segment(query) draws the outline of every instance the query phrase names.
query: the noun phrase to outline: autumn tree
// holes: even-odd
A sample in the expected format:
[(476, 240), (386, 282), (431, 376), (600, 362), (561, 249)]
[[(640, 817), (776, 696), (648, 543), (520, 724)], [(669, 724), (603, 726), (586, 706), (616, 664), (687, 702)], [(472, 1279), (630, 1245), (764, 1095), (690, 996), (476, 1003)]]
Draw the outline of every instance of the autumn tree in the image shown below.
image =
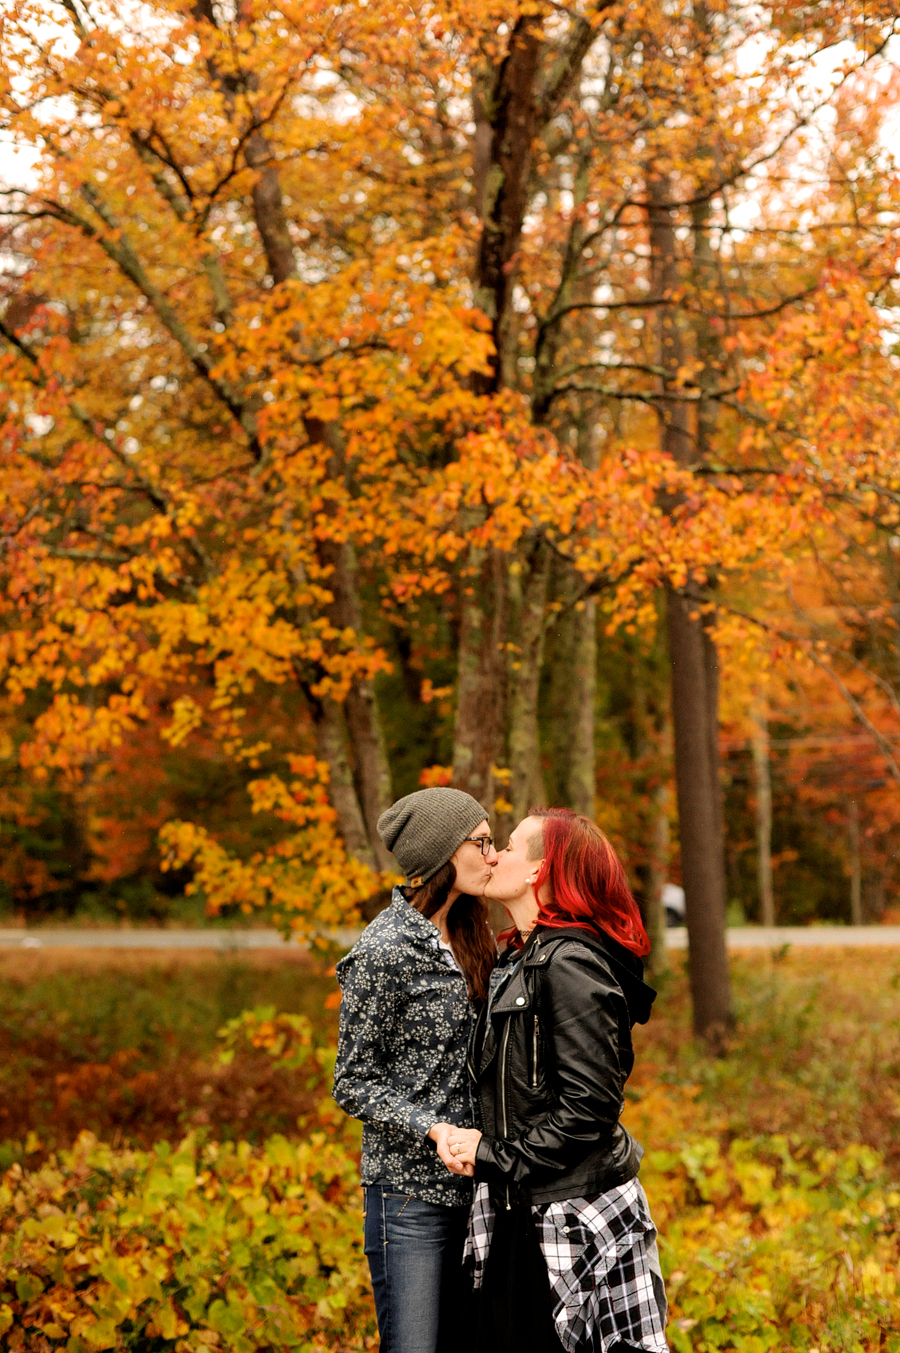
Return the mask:
[[(740, 655), (734, 627), (765, 626), (767, 600), (813, 552), (850, 531), (863, 552), (892, 527), (891, 366), (876, 337), (895, 260), (876, 116), (855, 120), (845, 93), (878, 65), (894, 21), (888, 12), (764, 5), (749, 20), (726, 5), (672, 5), (663, 11), (597, 3), (567, 9), (506, 1), (418, 13), (390, 2), (337, 8), (147, 4), (132, 18), (74, 0), (49, 19), (28, 5), (6, 14), (3, 109), (6, 129), (36, 153), (35, 181), (7, 191), (3, 457), (0, 496), (5, 541), (2, 648), (7, 696), (41, 705), (19, 759), (35, 770), (77, 776), (158, 720), (167, 746), (211, 745), (247, 771), (254, 810), (281, 823), (280, 836), (254, 857), (184, 819), (163, 828), (168, 860), (191, 867), (208, 898), (334, 921), (386, 880), (375, 823), (396, 782), (383, 704), (399, 681), (399, 738), (427, 705), (447, 728), (448, 764), (424, 768), (481, 796), (501, 832), (546, 791), (592, 813), (605, 780), (596, 758), (597, 624), (625, 645), (656, 628), (665, 598), (672, 703), (634, 716), (634, 784), (654, 846), (637, 852), (653, 898), (664, 880), (668, 742), (674, 746), (696, 1028), (716, 1045), (729, 1021), (718, 721), (719, 651)], [(844, 168), (803, 192), (802, 222), (792, 200), (811, 162)], [(848, 58), (823, 91), (816, 66), (842, 43)], [(296, 721), (259, 717), (274, 690)], [(855, 448), (860, 435), (870, 443), (864, 481)], [(822, 661), (812, 630), (797, 640)]]
[[(595, 462), (598, 434), (612, 434), (607, 470), (623, 442), (647, 448), (657, 440), (663, 455), (689, 474), (689, 493), (664, 492), (657, 501), (680, 537), (693, 532), (696, 551), (683, 572), (670, 561), (653, 575), (666, 592), (682, 872), (687, 891), (696, 1028), (716, 1041), (730, 1020), (725, 943), (725, 875), (718, 719), (719, 666), (715, 635), (720, 592), (736, 566), (757, 568), (768, 550), (788, 559), (791, 515), (804, 501), (814, 517), (822, 504), (808, 480), (798, 493), (776, 474), (768, 483), (742, 471), (742, 430), (758, 426), (759, 412), (744, 400), (744, 383), (781, 316), (804, 307), (828, 276), (834, 241), (831, 196), (808, 194), (807, 235), (778, 233), (786, 186), (810, 144), (809, 130), (827, 104), (838, 108), (856, 73), (877, 62), (893, 30), (894, 16), (823, 12), (812, 22), (798, 10), (762, 9), (751, 25), (726, 6), (683, 6), (657, 13), (596, 12), (559, 29), (539, 14), (523, 16), (493, 68), (489, 98), (476, 86), (475, 109), (495, 109), (497, 122), (478, 144), (498, 147), (483, 182), (502, 188), (496, 202), (487, 189), (475, 276), (498, 350), (490, 380), (526, 397), (532, 421), (579, 445)], [(503, 744), (502, 690), (507, 685), (506, 748), (512, 808), (519, 813), (542, 786), (536, 695), (546, 628), (573, 605), (621, 588), (622, 574), (590, 568), (590, 553), (580, 553), (575, 589), (547, 606), (550, 559), (574, 560), (580, 549), (533, 520), (514, 556), (479, 552), (463, 611), (472, 631), (463, 630), (456, 770), (482, 792)], [(548, 125), (530, 89), (571, 68), (569, 96)], [(731, 544), (700, 542), (714, 484), (731, 515)], [(856, 47), (824, 92), (814, 77), (816, 62), (848, 39)], [(753, 190), (759, 225), (736, 232), (730, 221)], [(743, 513), (756, 518), (743, 552), (733, 540)], [(750, 82), (739, 77), (751, 44), (760, 53)], [(471, 752), (479, 708), (484, 714), (480, 759)], [(561, 643), (563, 684), (569, 679), (572, 648)], [(515, 137), (531, 135), (529, 158)], [(660, 545), (647, 552), (658, 566)]]
[[(77, 772), (86, 754), (103, 754), (136, 726), (162, 693), (172, 708), (165, 736), (174, 747), (202, 728), (231, 755), (253, 764), (264, 749), (242, 735), (243, 705), (261, 683), (296, 684), (318, 768), (303, 760), (310, 787), (260, 784), (261, 799), (319, 834), (304, 856), (316, 885), (353, 898), (373, 889), (374, 871), (389, 864), (373, 826), (391, 793), (372, 681), (388, 659), (363, 626), (355, 549), (392, 538), (402, 489), (415, 477), (403, 461), (424, 409), (440, 426), (464, 416), (468, 372), (486, 359), (486, 342), (455, 281), (457, 242), (445, 206), (461, 187), (449, 166), (442, 185), (419, 176), (408, 155), (415, 140), (441, 136), (436, 83), (451, 63), (436, 44), (431, 69), (421, 61), (429, 33), (413, 24), (394, 39), (383, 14), (349, 10), (337, 27), (319, 12), (240, 9), (230, 20), (210, 6), (148, 8), (134, 19), (72, 5), (49, 20), (29, 7), (7, 15), (5, 117), (14, 136), (41, 149), (35, 189), (8, 191), (8, 244), (16, 260), (3, 327), (6, 408), (3, 500), (7, 532), (5, 656), (8, 687), (15, 696), (40, 687), (53, 693), (23, 754), (34, 764)], [(180, 859), (205, 843), (184, 833), (171, 848)], [(416, 79), (429, 112), (418, 120), (410, 104)], [(27, 96), (17, 93), (16, 74), (27, 72)]]

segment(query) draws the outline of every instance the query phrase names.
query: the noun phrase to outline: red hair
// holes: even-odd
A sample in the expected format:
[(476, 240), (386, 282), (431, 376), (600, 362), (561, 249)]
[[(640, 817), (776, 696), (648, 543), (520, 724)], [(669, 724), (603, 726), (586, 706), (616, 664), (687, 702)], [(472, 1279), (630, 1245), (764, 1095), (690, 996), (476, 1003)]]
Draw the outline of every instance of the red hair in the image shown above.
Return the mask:
[[(540, 907), (537, 924), (550, 928), (575, 927), (592, 931), (603, 931), (636, 956), (645, 957), (651, 948), (637, 905), (628, 885), (623, 868), (612, 846), (602, 831), (591, 820), (567, 808), (533, 809), (528, 816), (541, 820), (543, 839), (543, 862), (532, 886)], [(540, 904), (540, 891), (546, 883), (549, 895), (546, 904)]]

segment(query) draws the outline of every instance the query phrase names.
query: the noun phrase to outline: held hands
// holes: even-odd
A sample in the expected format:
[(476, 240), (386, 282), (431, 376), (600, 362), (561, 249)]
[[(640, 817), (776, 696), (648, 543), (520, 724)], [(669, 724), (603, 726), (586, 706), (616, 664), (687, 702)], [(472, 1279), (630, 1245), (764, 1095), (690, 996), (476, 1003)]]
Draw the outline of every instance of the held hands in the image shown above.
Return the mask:
[(463, 1160), (461, 1152), (455, 1152), (451, 1150), (448, 1140), (451, 1133), (457, 1133), (463, 1130), (457, 1128), (453, 1125), (445, 1122), (438, 1122), (432, 1126), (427, 1135), (435, 1142), (438, 1155), (447, 1168), (454, 1174), (470, 1177), (474, 1174), (474, 1153), (471, 1164)]
[(447, 1141), (449, 1152), (453, 1160), (464, 1165), (466, 1175), (473, 1175), (478, 1144), (483, 1134), (478, 1129), (468, 1129), (454, 1126), (450, 1130)]

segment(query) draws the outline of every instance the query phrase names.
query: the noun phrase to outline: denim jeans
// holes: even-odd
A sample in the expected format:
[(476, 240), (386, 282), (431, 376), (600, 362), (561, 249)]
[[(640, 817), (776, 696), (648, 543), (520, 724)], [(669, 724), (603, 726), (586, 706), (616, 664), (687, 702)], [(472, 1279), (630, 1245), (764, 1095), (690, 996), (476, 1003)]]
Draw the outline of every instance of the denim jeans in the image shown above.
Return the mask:
[(380, 1336), (380, 1353), (461, 1353), (465, 1346), (471, 1296), (462, 1263), (469, 1211), (468, 1206), (455, 1207), (432, 1204), (400, 1192), (389, 1185), (374, 1184), (365, 1187), (365, 1251), (370, 1268)]

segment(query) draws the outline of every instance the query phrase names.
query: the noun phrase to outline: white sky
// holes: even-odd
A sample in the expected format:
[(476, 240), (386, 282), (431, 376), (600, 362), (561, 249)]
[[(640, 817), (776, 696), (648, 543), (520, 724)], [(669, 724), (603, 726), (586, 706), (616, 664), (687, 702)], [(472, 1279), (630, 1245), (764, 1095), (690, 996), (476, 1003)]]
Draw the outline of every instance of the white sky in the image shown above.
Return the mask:
[[(30, 188), (36, 183), (35, 167), (39, 158), (38, 149), (14, 144), (9, 134), (0, 133), (0, 186)], [(808, 65), (803, 90), (798, 91), (804, 101), (811, 97), (824, 97), (835, 83), (838, 75), (845, 63), (853, 59), (854, 45), (848, 42), (833, 48), (820, 55)], [(885, 123), (883, 139), (886, 147), (900, 160), (900, 106), (892, 111)], [(748, 43), (741, 50), (738, 64), (744, 74), (750, 76), (757, 59), (755, 52), (756, 44)], [(900, 54), (900, 37), (894, 39), (881, 59), (883, 68), (890, 66), (896, 68)], [(59, 25), (47, 23), (47, 37), (61, 38)], [(820, 116), (821, 130), (826, 131), (832, 115), (826, 110)], [(752, 202), (748, 201), (741, 213), (749, 212), (748, 221), (753, 211)], [(739, 221), (733, 217), (733, 224), (740, 225)], [(759, 56), (761, 61), (763, 53), (760, 45)]]

